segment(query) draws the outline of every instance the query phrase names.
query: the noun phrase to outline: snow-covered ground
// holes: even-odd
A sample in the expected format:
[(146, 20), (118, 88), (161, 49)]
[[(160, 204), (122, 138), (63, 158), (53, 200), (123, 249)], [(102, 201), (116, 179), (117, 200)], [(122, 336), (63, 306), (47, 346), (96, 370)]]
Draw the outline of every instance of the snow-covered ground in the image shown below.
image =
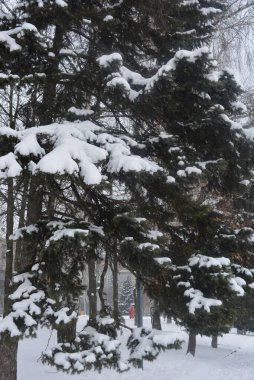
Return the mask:
[[(186, 341), (183, 345), (183, 349), (178, 351), (172, 350), (161, 353), (157, 360), (151, 363), (145, 362), (143, 371), (139, 369), (133, 369), (128, 372), (121, 374), (109, 370), (105, 370), (100, 374), (93, 372), (89, 372), (78, 375), (69, 375), (57, 372), (54, 368), (43, 365), (40, 361), (40, 357), (41, 351), (55, 342), (55, 335), (44, 329), (39, 332), (37, 339), (25, 340), (20, 343), (18, 357), (18, 380), (79, 380), (83, 379), (90, 380), (178, 380), (254, 380), (254, 335), (238, 336), (234, 330), (230, 333), (219, 339), (219, 349), (214, 349), (210, 347), (210, 339), (206, 337), (198, 337), (196, 358), (186, 354), (186, 349), (187, 335), (184, 331), (174, 324), (167, 324), (162, 320), (163, 330), (175, 332), (179, 331), (181, 337)], [(144, 324), (150, 327), (150, 318), (144, 318)], [(84, 323), (85, 317), (81, 317), (80, 322), (80, 327)], [(132, 325), (134, 323), (127, 318), (128, 325)], [(49, 343), (50, 334), (51, 338)]]

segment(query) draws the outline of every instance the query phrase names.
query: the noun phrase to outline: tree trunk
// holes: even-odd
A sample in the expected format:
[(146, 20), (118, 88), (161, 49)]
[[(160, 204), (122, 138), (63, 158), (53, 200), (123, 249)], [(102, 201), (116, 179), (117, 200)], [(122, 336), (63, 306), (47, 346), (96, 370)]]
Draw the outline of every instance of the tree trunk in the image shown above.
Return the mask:
[(160, 315), (160, 311), (158, 302), (154, 301), (153, 302), (153, 307), (151, 309), (152, 319), (151, 317), (152, 324), (152, 328), (155, 329), (159, 330), (163, 329), (161, 327)]
[(237, 334), (240, 335), (246, 335), (246, 330), (238, 328), (237, 329)]
[[(55, 101), (56, 95), (57, 81), (58, 83), (57, 75), (59, 67), (59, 60), (55, 59), (48, 67), (46, 74), (47, 74), (47, 80), (44, 87), (43, 94), (43, 99), (39, 116), (40, 124), (43, 125), (52, 123), (55, 120), (56, 116)], [(55, 55), (55, 57), (59, 57), (59, 52), (63, 46), (63, 42), (64, 34), (62, 27), (60, 25), (56, 25), (53, 44), (52, 51)]]
[(62, 323), (58, 326), (57, 327), (57, 339), (58, 343), (68, 343), (74, 341), (76, 337), (76, 325), (77, 321), (78, 320), (74, 319), (68, 323)]
[[(138, 326), (138, 316), (136, 312), (137, 308), (137, 290), (136, 285), (133, 291), (133, 295), (135, 308), (135, 317), (134, 322), (135, 320), (135, 325)], [(152, 316), (151, 314), (151, 318), (152, 320)]]
[(88, 264), (89, 285), (88, 293), (89, 303), (89, 323), (90, 325), (94, 325), (96, 324), (97, 310), (97, 286), (95, 268), (95, 259), (91, 258)]
[(112, 278), (113, 276), (113, 317), (115, 321), (117, 326), (118, 326), (120, 322), (119, 313), (118, 291), (118, 265), (117, 256), (118, 255), (114, 254), (113, 259)]
[(192, 332), (190, 332), (189, 335), (189, 339), (188, 343), (187, 354), (189, 353), (193, 356), (195, 356), (196, 344), (196, 334)]
[(212, 348), (218, 348), (218, 335), (213, 335), (212, 338), (211, 344)]
[(137, 298), (136, 302), (137, 306), (135, 310), (135, 314), (137, 315), (137, 326), (139, 327), (143, 327), (143, 289), (142, 282), (139, 276), (136, 279)]
[[(33, 177), (30, 182), (30, 186), (28, 196), (27, 212), (26, 225), (33, 225), (37, 223), (41, 218), (42, 214), (42, 210), (43, 192), (44, 192), (42, 180), (39, 176)], [(36, 237), (32, 240), (22, 241), (22, 249), (19, 253), (19, 262), (20, 266), (18, 269), (18, 261), (17, 266), (18, 271), (29, 271), (34, 264), (36, 259), (37, 253), (37, 241), (38, 237)]]
[(16, 380), (17, 378), (17, 359), (18, 341), (17, 339), (11, 338), (6, 335), (7, 336), (1, 336), (0, 345), (0, 356), (1, 360), (0, 369), (0, 380)]
[[(21, 203), (19, 215), (19, 223), (18, 228), (21, 228), (25, 226), (25, 216), (27, 203), (28, 197), (29, 182), (28, 177), (24, 177), (23, 191)], [(15, 260), (14, 267), (17, 272), (22, 268), (22, 243), (22, 239), (19, 239), (16, 243), (15, 256)]]
[[(10, 236), (13, 232), (14, 208), (13, 183), (13, 179), (9, 178), (7, 181), (8, 188), (7, 193), (7, 215), (6, 238), (7, 245), (6, 256), (5, 281), (4, 308), (3, 316), (6, 316), (11, 310), (11, 300), (8, 298), (12, 291), (12, 282), (13, 268), (14, 258), (13, 245), (13, 241), (9, 239)], [(10, 338), (10, 336), (6, 334), (1, 334), (0, 337), (0, 380), (17, 380), (17, 360), (18, 340), (16, 339)]]
[(100, 276), (100, 283), (99, 290), (98, 292), (101, 304), (101, 310), (105, 311), (106, 309), (106, 304), (104, 296), (104, 294), (105, 278), (108, 268), (108, 252), (106, 252), (105, 258), (103, 271), (102, 272)]
[(13, 241), (8, 238), (13, 234), (14, 209), (13, 183), (13, 179), (9, 178), (7, 181), (8, 188), (7, 193), (7, 215), (6, 238), (6, 242), (7, 246), (6, 255), (5, 278), (5, 284), (4, 307), (4, 317), (10, 312), (11, 308), (11, 301), (9, 297), (11, 293), (11, 287), (13, 271), (14, 258), (13, 245)]
[(167, 319), (167, 324), (171, 324), (172, 322), (172, 317), (168, 316), (167, 315), (166, 321)]

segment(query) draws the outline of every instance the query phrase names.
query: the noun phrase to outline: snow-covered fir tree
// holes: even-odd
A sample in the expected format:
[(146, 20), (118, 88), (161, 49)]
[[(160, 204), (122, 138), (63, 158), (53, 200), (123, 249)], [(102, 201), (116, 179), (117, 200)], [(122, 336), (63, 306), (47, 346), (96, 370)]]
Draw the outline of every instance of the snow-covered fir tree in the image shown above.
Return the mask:
[[(86, 328), (76, 336), (72, 321), (76, 320), (76, 300), (82, 289), (80, 274), (87, 263), (91, 271), (91, 282), (95, 289), (93, 265), (110, 248), (122, 245), (116, 252), (110, 250), (120, 263), (141, 277), (150, 295), (160, 302), (162, 310), (176, 315), (189, 330), (192, 338), (199, 332), (212, 335), (221, 333), (232, 319), (232, 310), (225, 300), (243, 293), (248, 282), (233, 270), (233, 265), (251, 267), (249, 256), (253, 249), (252, 228), (247, 229), (236, 201), (248, 192), (253, 164), (253, 131), (244, 129), (233, 121), (233, 117), (242, 106), (236, 101), (241, 89), (228, 71), (218, 71), (208, 47), (216, 15), (223, 11), (222, 1), (165, 1), (139, 1), (21, 0), (10, 15), (1, 14), (0, 37), (0, 83), (2, 87), (13, 86), (22, 99), (21, 118), (16, 124), (0, 128), (0, 178), (21, 180), (23, 191), (28, 180), (27, 221), (12, 236), (20, 245), (18, 272), (8, 290), (12, 302), (5, 310), (5, 317), (0, 325), (1, 339), (0, 349), (5, 363), (1, 375), (11, 380), (15, 379), (15, 373), (7, 376), (10, 366), (10, 358), (15, 354), (17, 338), (44, 323), (60, 329), (67, 324), (72, 334), (60, 334), (64, 340), (43, 355), (43, 360), (62, 370), (73, 373), (109, 367), (122, 371), (144, 358), (152, 361), (161, 349), (180, 347), (174, 336), (159, 340), (157, 333), (141, 329), (132, 334), (128, 343), (130, 355), (126, 363), (121, 362), (121, 347), (115, 336), (115, 322), (111, 315), (93, 313)], [(224, 208), (227, 199), (230, 212)]]
[[(150, 1), (145, 7), (153, 21), (147, 25), (142, 17), (145, 13), (143, 2), (135, 8), (124, 7), (126, 21), (135, 11), (142, 32), (147, 28), (153, 37), (158, 35), (162, 38), (151, 38), (139, 53), (139, 57), (147, 54), (146, 48), (150, 45), (150, 62), (143, 65), (131, 62), (128, 49), (122, 46), (129, 46), (134, 28), (124, 35), (125, 41), (121, 41), (119, 62), (123, 62), (118, 74), (104, 61), (113, 59), (112, 55), (104, 56), (101, 66), (115, 77), (106, 83), (118, 94), (120, 88), (125, 99), (124, 105), (133, 117), (132, 135), (144, 144), (147, 154), (160, 165), (161, 170), (152, 176), (137, 176), (135, 183), (131, 178), (126, 184), (139, 206), (140, 215), (152, 221), (168, 238), (166, 258), (158, 261), (159, 265), (164, 262), (168, 267), (162, 277), (163, 286), (158, 287), (157, 297), (162, 294), (161, 303), (166, 310), (182, 305), (176, 314), (182, 320), (193, 336), (198, 332), (214, 335), (227, 330), (232, 322), (235, 311), (227, 300), (236, 295), (243, 295), (246, 282), (236, 274), (231, 264), (240, 265), (239, 248), (242, 259), (247, 254), (250, 267), (253, 248), (251, 237), (253, 230), (246, 230), (249, 221), (243, 219), (243, 210), (238, 201), (247, 195), (252, 175), (253, 159), (252, 132), (243, 128), (231, 119), (245, 108), (236, 100), (241, 91), (230, 72), (218, 70), (207, 45), (213, 29), (213, 22), (223, 10), (223, 4), (219, 2), (162, 1), (162, 5), (166, 15), (170, 15), (163, 31)], [(141, 271), (154, 298), (157, 281), (151, 282), (153, 273), (147, 253), (139, 254), (145, 246), (134, 240), (124, 241), (123, 248), (130, 265), (136, 265), (136, 272)], [(150, 250), (155, 256), (159, 245), (151, 244)], [(163, 54), (153, 56), (154, 52), (162, 49)], [(138, 53), (133, 49), (131, 58)], [(119, 98), (114, 107), (119, 107)], [(136, 62), (143, 62), (137, 56)], [(171, 267), (168, 259), (172, 259)], [(166, 304), (171, 299), (172, 304)]]
[[(51, 324), (61, 332), (59, 336), (63, 339), (58, 346), (43, 356), (44, 360), (68, 372), (79, 372), (92, 368), (113, 367), (121, 371), (128, 369), (129, 364), (120, 362), (119, 342), (112, 338), (111, 328), (106, 332), (105, 326), (112, 326), (112, 318), (98, 318), (93, 314), (85, 331), (79, 336), (73, 336), (73, 322), (76, 318), (76, 300), (82, 289), (80, 274), (87, 263), (90, 268), (95, 259), (100, 259), (98, 246), (103, 244), (106, 249), (112, 240), (123, 239), (131, 228), (142, 242), (150, 240), (145, 235), (132, 207), (133, 217), (125, 213), (130, 211), (130, 202), (117, 201), (115, 189), (121, 181), (121, 174), (147, 171), (153, 173), (159, 170), (159, 165), (135, 151), (140, 146), (129, 135), (118, 128), (117, 121), (120, 113), (115, 114), (107, 102), (108, 94), (103, 95), (105, 84), (101, 68), (108, 65), (108, 58), (102, 55), (101, 41), (98, 37), (98, 26), (105, 21), (105, 13), (92, 3), (66, 1), (21, 1), (12, 13), (1, 17), (1, 83), (3, 87), (12, 85), (22, 97), (22, 111), (29, 115), (19, 123), (1, 128), (1, 157), (0, 161), (1, 178), (21, 178), (23, 191), (28, 178), (27, 216), (25, 226), (21, 226), (12, 237), (20, 246), (17, 270), (19, 274), (13, 278), (14, 288), (9, 286), (6, 298), (10, 297), (13, 302), (5, 305), (5, 317), (1, 323), (1, 349), (4, 365), (0, 376), (15, 378), (16, 367), (11, 365), (17, 350), (17, 337), (32, 331), (41, 323)], [(142, 355), (151, 359), (157, 355), (161, 348), (177, 346), (171, 338), (166, 344), (156, 342), (154, 335), (143, 335), (141, 341), (148, 339), (149, 344)], [(117, 70), (119, 54), (112, 55), (112, 63)], [(70, 326), (63, 332), (63, 324)], [(136, 350), (132, 347), (132, 357)]]
[(119, 302), (120, 310), (122, 315), (128, 315), (129, 310), (131, 305), (134, 301), (133, 293), (134, 289), (130, 276), (128, 276), (124, 282), (122, 284), (119, 291)]

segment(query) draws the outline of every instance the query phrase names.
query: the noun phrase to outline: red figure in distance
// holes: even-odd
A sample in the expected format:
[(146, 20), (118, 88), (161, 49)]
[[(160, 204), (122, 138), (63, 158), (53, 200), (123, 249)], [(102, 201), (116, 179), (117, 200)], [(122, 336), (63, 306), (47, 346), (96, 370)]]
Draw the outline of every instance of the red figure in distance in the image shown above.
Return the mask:
[(129, 309), (129, 317), (130, 319), (134, 319), (135, 317), (135, 309), (134, 304), (131, 304), (130, 308)]

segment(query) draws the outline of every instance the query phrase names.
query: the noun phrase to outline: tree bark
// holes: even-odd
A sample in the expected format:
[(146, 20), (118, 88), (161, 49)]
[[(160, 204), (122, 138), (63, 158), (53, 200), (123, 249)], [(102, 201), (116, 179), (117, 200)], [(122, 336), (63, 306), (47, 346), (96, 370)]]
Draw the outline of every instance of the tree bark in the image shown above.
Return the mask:
[[(28, 196), (29, 182), (28, 177), (25, 177), (24, 180), (22, 197), (20, 210), (19, 215), (19, 223), (18, 228), (21, 228), (25, 226), (25, 217), (27, 202)], [(15, 255), (15, 264), (14, 262), (15, 271), (19, 272), (21, 270), (22, 266), (22, 261), (23, 257), (22, 252), (22, 239), (19, 239), (16, 244)]]
[[(11, 300), (8, 298), (12, 291), (12, 284), (13, 268), (14, 258), (13, 245), (13, 241), (9, 239), (10, 236), (13, 232), (14, 210), (13, 180), (11, 177), (7, 181), (8, 188), (7, 191), (7, 215), (6, 238), (7, 246), (6, 257), (5, 280), (4, 308), (3, 316), (8, 315), (11, 310)], [(17, 361), (18, 339), (12, 338), (6, 334), (0, 334), (0, 356), (1, 360), (0, 369), (0, 380), (17, 380)]]
[(61, 324), (57, 326), (57, 339), (58, 343), (68, 343), (74, 341), (76, 337), (76, 325), (77, 321), (78, 320), (74, 319), (68, 323), (61, 323)]
[[(47, 80), (44, 87), (43, 94), (43, 99), (39, 116), (40, 124), (42, 125), (49, 124), (53, 122), (56, 116), (55, 104), (57, 83), (58, 81), (57, 77), (59, 66), (59, 59), (55, 59), (49, 66), (47, 72)], [(55, 55), (55, 57), (59, 57), (59, 52), (63, 46), (63, 42), (64, 32), (60, 25), (56, 25), (54, 39), (52, 49), (52, 51)]]
[[(28, 198), (27, 211), (26, 225), (33, 225), (37, 223), (41, 219), (42, 215), (42, 208), (43, 194), (44, 192), (42, 180), (40, 176), (31, 178)], [(17, 269), (20, 271), (29, 271), (34, 264), (36, 259), (37, 251), (36, 247), (38, 238), (36, 237), (35, 239), (27, 241), (24, 240), (22, 243), (22, 250), (19, 255), (20, 268)]]
[(91, 258), (88, 264), (89, 287), (88, 291), (89, 305), (89, 323), (90, 325), (94, 325), (96, 324), (97, 310), (97, 284), (96, 280), (95, 263), (95, 259)]
[(135, 317), (134, 321), (136, 326), (138, 326), (138, 316), (136, 312), (138, 306), (137, 303), (138, 303), (137, 300), (137, 290), (136, 285), (133, 291), (133, 295), (135, 308)]
[(113, 261), (112, 271), (113, 289), (113, 317), (117, 326), (118, 326), (120, 322), (119, 313), (118, 291), (118, 263), (117, 256), (114, 252)]
[(213, 335), (212, 338), (211, 344), (212, 348), (218, 348), (218, 335)]
[(106, 252), (104, 266), (103, 270), (100, 277), (100, 283), (99, 290), (98, 292), (101, 304), (101, 310), (105, 310), (106, 308), (106, 304), (104, 296), (104, 294), (105, 278), (108, 268), (108, 252)]
[(159, 330), (163, 329), (161, 327), (160, 315), (160, 311), (158, 302), (154, 301), (153, 302), (153, 306), (151, 312), (152, 316), (151, 321), (152, 319), (152, 328), (155, 329)]
[(2, 334), (0, 342), (0, 356), (1, 360), (0, 369), (0, 380), (16, 380), (17, 378), (17, 356), (18, 344), (18, 340), (10, 337), (6, 335), (4, 337)]
[(192, 332), (189, 332), (189, 339), (188, 343), (187, 354), (189, 353), (193, 356), (195, 356), (196, 346), (196, 334)]
[(167, 318), (167, 324), (171, 324), (172, 322), (172, 317), (168, 316), (167, 316), (166, 320)]
[(10, 312), (11, 308), (11, 301), (8, 296), (11, 294), (11, 290), (12, 286), (11, 287), (13, 272), (14, 257), (13, 246), (13, 241), (9, 239), (13, 232), (14, 210), (13, 182), (13, 178), (9, 178), (7, 181), (8, 188), (7, 193), (7, 215), (6, 238), (6, 243), (7, 247), (6, 254), (5, 279), (5, 284), (4, 307), (4, 311), (3, 315), (6, 316)]

